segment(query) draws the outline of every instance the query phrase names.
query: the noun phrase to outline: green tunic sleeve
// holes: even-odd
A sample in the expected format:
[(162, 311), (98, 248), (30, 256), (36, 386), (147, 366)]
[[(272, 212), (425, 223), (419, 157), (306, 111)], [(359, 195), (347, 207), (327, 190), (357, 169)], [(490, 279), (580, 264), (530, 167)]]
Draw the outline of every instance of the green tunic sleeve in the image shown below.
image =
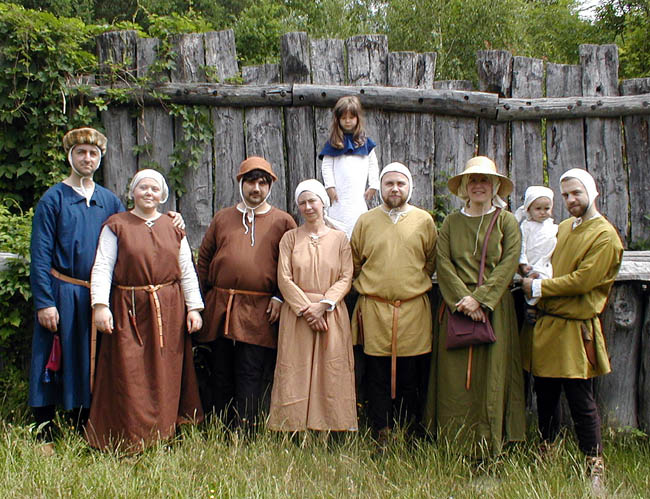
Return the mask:
[(451, 257), (451, 248), (450, 241), (451, 225), (455, 214), (453, 214), (446, 217), (444, 221), (438, 237), (437, 246), (437, 260), (436, 264), (438, 284), (441, 292), (446, 303), (452, 311), (456, 310), (455, 304), (463, 297), (471, 294), (470, 291), (458, 275), (454, 264)]

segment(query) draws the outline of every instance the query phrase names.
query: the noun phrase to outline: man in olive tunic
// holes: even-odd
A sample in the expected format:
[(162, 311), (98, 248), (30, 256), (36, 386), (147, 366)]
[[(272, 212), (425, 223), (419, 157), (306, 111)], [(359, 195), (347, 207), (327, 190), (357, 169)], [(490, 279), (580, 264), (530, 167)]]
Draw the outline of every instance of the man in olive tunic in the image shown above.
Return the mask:
[(432, 320), (428, 292), (432, 288), (431, 276), (435, 268), (435, 247), (437, 232), (431, 214), (408, 203), (413, 189), (411, 174), (405, 166), (399, 163), (391, 163), (382, 170), (380, 177), (382, 204), (361, 216), (356, 223), (351, 238), (355, 275), (354, 287), (360, 294), (353, 316), (352, 326), (355, 343), (363, 343), (366, 363), (366, 390), (370, 420), (373, 429), (382, 441), (388, 436), (395, 417), (409, 424), (420, 420), (421, 402), (425, 398), (429, 356), (432, 345)]
[(267, 387), (272, 379), (277, 345), (277, 322), (282, 301), (277, 286), (277, 268), (280, 240), (286, 231), (296, 227), (295, 221), (289, 214), (270, 205), (267, 200), (273, 183), (277, 178), (270, 164), (264, 158), (252, 156), (243, 161), (236, 177), (239, 184), (241, 201), (237, 205), (220, 210), (215, 215), (200, 245), (197, 265), (199, 280), (205, 298), (204, 325), (202, 331), (195, 334), (197, 341), (209, 343), (210, 386), (213, 400), (203, 399), (206, 410), (214, 409), (217, 414), (222, 414), (228, 426), (252, 429)]
[(563, 174), (560, 180), (561, 192), (571, 217), (559, 225), (557, 246), (552, 258), (553, 279), (523, 279), (524, 291), (530, 296), (541, 298), (537, 306), (540, 312), (533, 334), (531, 371), (534, 376), (540, 431), (544, 442), (551, 442), (559, 432), (558, 408), (561, 389), (566, 392), (580, 448), (587, 456), (592, 478), (602, 479), (602, 450), (600, 420), (593, 392), (593, 378), (607, 373), (611, 370), (599, 316), (604, 307), (621, 263), (623, 247), (615, 228), (598, 212), (594, 201), (598, 194), (593, 177), (583, 169), (571, 169)]

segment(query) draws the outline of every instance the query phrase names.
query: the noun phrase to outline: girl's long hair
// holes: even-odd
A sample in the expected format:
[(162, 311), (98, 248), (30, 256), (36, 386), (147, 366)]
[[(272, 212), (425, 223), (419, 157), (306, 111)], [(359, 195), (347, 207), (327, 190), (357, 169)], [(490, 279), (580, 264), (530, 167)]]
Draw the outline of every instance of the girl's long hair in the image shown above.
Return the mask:
[(355, 96), (344, 96), (338, 100), (333, 109), (332, 122), (330, 128), (330, 135), (329, 142), (334, 148), (342, 149), (344, 144), (343, 139), (344, 133), (340, 126), (340, 120), (343, 115), (348, 112), (357, 117), (357, 125), (352, 133), (354, 142), (357, 147), (362, 146), (366, 140), (366, 136), (364, 127), (363, 110), (359, 99)]

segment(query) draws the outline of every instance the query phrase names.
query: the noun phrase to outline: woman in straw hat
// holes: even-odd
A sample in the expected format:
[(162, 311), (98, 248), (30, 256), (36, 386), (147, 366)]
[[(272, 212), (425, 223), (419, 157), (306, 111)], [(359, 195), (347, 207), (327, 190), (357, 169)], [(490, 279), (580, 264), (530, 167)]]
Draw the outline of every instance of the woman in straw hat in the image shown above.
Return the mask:
[[(437, 276), (443, 301), (435, 322), (437, 346), (433, 348), (429, 397), (425, 417), (430, 429), (438, 432), (438, 438), (453, 439), (463, 450), (476, 455), (498, 454), (504, 442), (523, 440), (525, 435), (524, 397), (517, 324), (513, 300), (508, 287), (517, 268), (520, 250), (520, 231), (515, 217), (504, 209), (506, 205), (503, 199), (513, 190), (512, 181), (498, 173), (494, 162), (490, 158), (478, 156), (467, 161), (463, 172), (448, 181), (449, 190), (466, 203), (461, 209), (448, 215), (444, 221), (437, 243)], [(453, 312), (461, 312), (475, 321), (491, 321), (497, 342), (450, 350), (446, 349), (448, 315)], [(482, 286), (477, 287), (482, 249), (488, 227), (495, 216), (495, 222), (488, 239)]]

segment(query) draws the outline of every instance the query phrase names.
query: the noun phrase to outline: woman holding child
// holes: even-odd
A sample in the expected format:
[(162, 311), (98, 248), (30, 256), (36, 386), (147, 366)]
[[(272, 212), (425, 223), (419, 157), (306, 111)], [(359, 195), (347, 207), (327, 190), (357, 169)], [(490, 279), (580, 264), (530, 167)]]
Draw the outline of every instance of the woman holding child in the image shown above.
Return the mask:
[[(499, 454), (504, 442), (523, 440), (525, 435), (524, 396), (517, 322), (509, 285), (517, 269), (521, 245), (520, 230), (515, 217), (505, 210), (504, 198), (512, 191), (513, 185), (508, 178), (498, 173), (494, 162), (490, 158), (478, 156), (467, 161), (463, 172), (448, 181), (449, 190), (465, 202), (462, 209), (447, 216), (440, 231), (437, 246), (437, 276), (443, 300), (434, 325), (435, 330), (429, 391), (425, 420), (431, 431), (437, 431), (439, 439), (446, 438), (472, 455)], [(447, 330), (449, 314), (459, 312), (479, 323), (490, 320), (497, 342), (447, 350)], [(494, 216), (494, 223), (488, 238), (482, 285), (477, 287), (483, 244)]]

